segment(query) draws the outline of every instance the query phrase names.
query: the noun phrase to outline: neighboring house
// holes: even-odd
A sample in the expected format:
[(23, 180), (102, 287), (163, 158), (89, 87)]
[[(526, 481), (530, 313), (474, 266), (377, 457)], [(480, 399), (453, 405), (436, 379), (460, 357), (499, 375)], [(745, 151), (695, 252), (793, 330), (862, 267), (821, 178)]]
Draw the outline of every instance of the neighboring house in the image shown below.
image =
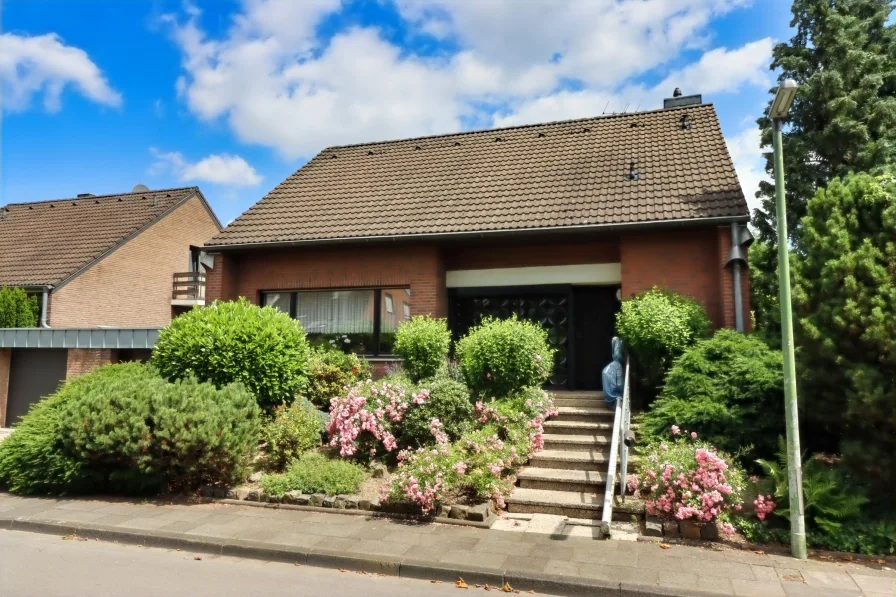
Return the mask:
[[(21, 287), (41, 298), (41, 330), (0, 330), (0, 427), (14, 423), (37, 399), (53, 391), (61, 381), (108, 362), (147, 358), (159, 328), (165, 326), (179, 312), (204, 303), (204, 254), (200, 249), (222, 227), (197, 186), (151, 191), (139, 184), (131, 193), (97, 196), (87, 193), (71, 199), (12, 204), (0, 208), (0, 286)], [(139, 328), (122, 331), (108, 328)]]
[[(393, 332), (400, 321), (421, 313), (447, 318), (456, 338), (485, 315), (508, 316), (511, 312), (543, 323), (557, 352), (553, 385), (575, 389), (599, 389), (599, 371), (610, 359), (610, 340), (621, 298), (657, 286), (689, 294), (704, 304), (715, 326), (736, 325), (732, 262), (744, 263), (739, 244), (749, 212), (712, 105), (692, 96), (667, 100), (668, 109), (482, 131), (329, 148), (321, 152), (206, 244), (215, 261), (208, 273), (207, 297), (228, 299), (245, 296), (255, 303), (276, 306), (302, 321), (312, 340), (345, 345), (382, 363), (392, 360)], [(741, 316), (749, 321), (747, 274), (741, 276)]]

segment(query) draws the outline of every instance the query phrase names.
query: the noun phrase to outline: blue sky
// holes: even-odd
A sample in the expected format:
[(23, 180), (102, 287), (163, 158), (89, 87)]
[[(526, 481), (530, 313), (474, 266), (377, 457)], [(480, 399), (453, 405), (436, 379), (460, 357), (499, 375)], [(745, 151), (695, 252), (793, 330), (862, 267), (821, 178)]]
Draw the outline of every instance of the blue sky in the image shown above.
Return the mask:
[(0, 204), (124, 191), (141, 182), (153, 188), (198, 184), (223, 222), (231, 221), (325, 146), (595, 115), (600, 112), (658, 108), (676, 85), (715, 103), (745, 192), (751, 196), (763, 172), (755, 120), (762, 111), (775, 75), (768, 70), (772, 45), (789, 37), (789, 4), (783, 0), (478, 0), (366, 0), (354, 2), (335, 0), (127, 0), (4, 0), (0, 38), (2, 140)]

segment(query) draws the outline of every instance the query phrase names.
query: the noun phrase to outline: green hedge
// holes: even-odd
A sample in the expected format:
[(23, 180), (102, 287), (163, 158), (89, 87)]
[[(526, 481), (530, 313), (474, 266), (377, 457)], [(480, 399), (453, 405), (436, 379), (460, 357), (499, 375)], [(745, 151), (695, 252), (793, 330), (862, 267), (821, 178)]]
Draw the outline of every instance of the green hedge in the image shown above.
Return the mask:
[(0, 287), (0, 328), (14, 328), (37, 327), (39, 312), (38, 300), (36, 296), (29, 296), (22, 288), (14, 288)]
[(529, 386), (541, 386), (548, 380), (552, 372), (554, 350), (549, 347), (545, 330), (539, 324), (519, 319), (514, 315), (509, 319), (502, 320), (491, 318), (484, 319), (481, 325), (474, 327), (457, 344), (457, 358), (468, 386), (473, 390), (493, 398), (503, 397)]
[(259, 307), (242, 298), (233, 302), (216, 302), (209, 306), (195, 309), (176, 318), (161, 333), (153, 352), (152, 363), (169, 380), (185, 379), (192, 376), (220, 387), (236, 382), (243, 384), (255, 397), (262, 409), (271, 410), (276, 405), (291, 401), (306, 388), (309, 348), (301, 324), (284, 313), (271, 307)]
[(413, 382), (417, 383), (422, 380), (434, 377), (446, 364), (449, 350), (451, 337), (445, 320), (421, 316), (416, 316), (411, 320), (401, 324), (397, 330), (394, 348), (394, 352), (403, 359), (403, 367)]

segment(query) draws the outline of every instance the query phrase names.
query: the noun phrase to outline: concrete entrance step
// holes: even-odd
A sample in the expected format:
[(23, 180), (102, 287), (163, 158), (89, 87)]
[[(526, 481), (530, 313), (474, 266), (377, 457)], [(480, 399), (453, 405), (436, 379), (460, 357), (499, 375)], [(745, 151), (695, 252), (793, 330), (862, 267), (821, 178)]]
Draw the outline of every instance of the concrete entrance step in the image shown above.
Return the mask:
[(558, 419), (553, 419), (545, 422), (543, 426), (546, 433), (555, 434), (570, 434), (574, 435), (591, 434), (611, 435), (613, 426), (612, 422), (569, 421)]
[(590, 450), (603, 450), (605, 447), (609, 455), (610, 431), (604, 434), (570, 433), (565, 433), (561, 434), (550, 432), (552, 433), (544, 433), (545, 451), (564, 450), (571, 450), (575, 451)]
[(536, 453), (529, 460), (530, 466), (546, 469), (557, 469), (589, 471), (607, 471), (609, 446), (600, 447), (596, 446), (592, 449), (578, 450), (543, 450)]
[(561, 406), (557, 408), (559, 414), (554, 420), (561, 420), (567, 422), (577, 421), (584, 422), (595, 422), (612, 423), (615, 412), (605, 408)]
[(560, 398), (575, 398), (596, 399), (603, 400), (604, 396), (603, 391), (577, 391), (562, 390), (551, 392), (555, 399)]
[[(510, 497), (506, 500), (508, 511), (512, 513), (534, 513), (551, 514), (567, 516), (571, 518), (600, 519), (602, 514), (603, 493), (587, 492), (574, 492), (528, 489), (515, 487)], [(644, 512), (644, 506), (642, 502), (629, 498), (623, 504), (617, 497), (612, 516), (614, 520), (629, 520), (634, 516), (642, 516)]]
[(594, 408), (605, 407), (604, 399), (600, 397), (582, 398), (560, 397), (554, 397), (553, 403), (557, 407), (579, 407)]
[(531, 467), (527, 467), (519, 472), (518, 477), (519, 487), (526, 489), (536, 489), (569, 492), (587, 492), (591, 491), (602, 492), (605, 485), (606, 473), (598, 471), (576, 470)]

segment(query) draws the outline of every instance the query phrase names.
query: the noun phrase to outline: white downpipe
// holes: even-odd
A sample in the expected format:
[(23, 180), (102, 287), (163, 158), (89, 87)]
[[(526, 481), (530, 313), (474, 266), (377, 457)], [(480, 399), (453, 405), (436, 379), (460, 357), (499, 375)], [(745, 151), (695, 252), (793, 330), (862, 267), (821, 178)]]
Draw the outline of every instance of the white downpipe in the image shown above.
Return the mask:
[[(609, 539), (612, 519), (616, 478), (617, 462), (621, 448), (623, 455), (623, 466), (627, 468), (627, 448), (623, 444), (625, 432), (628, 426), (625, 420), (629, 397), (629, 362), (626, 358), (626, 364), (623, 396), (621, 400), (617, 400), (615, 408), (614, 423), (611, 438), (608, 470), (607, 473), (601, 523), (601, 536)], [(622, 491), (624, 491), (625, 478), (622, 482)]]

